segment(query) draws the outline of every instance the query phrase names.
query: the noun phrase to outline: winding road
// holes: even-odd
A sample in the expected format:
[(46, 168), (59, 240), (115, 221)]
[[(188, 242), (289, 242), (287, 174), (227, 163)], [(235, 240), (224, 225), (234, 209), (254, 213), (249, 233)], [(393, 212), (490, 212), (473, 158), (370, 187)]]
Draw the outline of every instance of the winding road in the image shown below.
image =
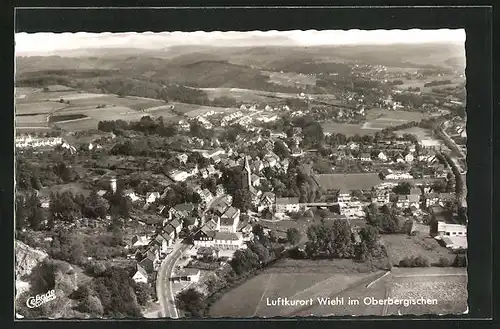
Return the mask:
[[(172, 287), (172, 282), (170, 279), (176, 263), (182, 255), (191, 245), (184, 241), (178, 241), (173, 246), (173, 251), (165, 257), (157, 273), (156, 288), (157, 295), (160, 305), (162, 317), (175, 318), (179, 318), (179, 312), (176, 307), (175, 302), (175, 298)], [(202, 215), (203, 218), (212, 205), (216, 202), (226, 196), (222, 195), (215, 198), (208, 203)]]
[(160, 303), (161, 311), (163, 317), (175, 318), (179, 318), (179, 313), (175, 305), (175, 297), (173, 293), (171, 277), (176, 262), (180, 258), (184, 251), (190, 247), (190, 245), (185, 243), (183, 242), (178, 242), (173, 246), (174, 250), (164, 259), (158, 272), (156, 286), (157, 296)]

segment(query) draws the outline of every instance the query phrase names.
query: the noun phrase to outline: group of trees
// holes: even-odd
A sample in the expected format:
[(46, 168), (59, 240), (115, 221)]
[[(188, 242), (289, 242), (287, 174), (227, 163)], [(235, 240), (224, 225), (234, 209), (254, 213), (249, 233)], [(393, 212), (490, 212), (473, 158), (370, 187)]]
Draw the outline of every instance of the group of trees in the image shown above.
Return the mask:
[(53, 166), (33, 163), (20, 156), (16, 156), (16, 188), (20, 190), (30, 190), (32, 189), (39, 190), (44, 186), (50, 186), (65, 183), (72, 182), (78, 179), (79, 177), (75, 170), (70, 166), (66, 165), (63, 161), (57, 161), (57, 164)]
[(305, 251), (309, 258), (352, 258), (354, 254), (354, 243), (350, 226), (347, 220), (343, 219), (331, 221), (316, 225), (312, 225), (308, 228), (307, 233), (308, 240)]
[(372, 203), (365, 210), (366, 214), (366, 218), (367, 224), (371, 225), (379, 230), (380, 233), (387, 234), (400, 233), (400, 221), (398, 215), (394, 211), (394, 210), (386, 205), (384, 205), (380, 208), (376, 205)]
[(138, 303), (147, 301), (147, 290), (143, 291), (143, 287), (139, 287), (132, 279), (128, 270), (124, 268), (114, 267), (110, 267), (98, 275), (95, 275), (90, 285), (80, 287), (78, 291), (78, 296), (81, 301), (79, 305), (80, 308), (92, 314), (101, 314), (107, 317), (113, 318), (134, 317), (141, 317), (141, 312)]

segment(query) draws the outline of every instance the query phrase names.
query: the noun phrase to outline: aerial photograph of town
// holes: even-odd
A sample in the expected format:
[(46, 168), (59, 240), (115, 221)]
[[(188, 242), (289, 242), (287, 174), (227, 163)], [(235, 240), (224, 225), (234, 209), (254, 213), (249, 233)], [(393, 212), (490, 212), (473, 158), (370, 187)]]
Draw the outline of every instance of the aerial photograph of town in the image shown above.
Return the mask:
[(15, 318), (19, 321), (36, 319), (239, 318), (429, 315), (467, 314), (467, 143), (465, 30), (415, 30), (364, 30), (120, 33), (15, 33), (15, 280)]

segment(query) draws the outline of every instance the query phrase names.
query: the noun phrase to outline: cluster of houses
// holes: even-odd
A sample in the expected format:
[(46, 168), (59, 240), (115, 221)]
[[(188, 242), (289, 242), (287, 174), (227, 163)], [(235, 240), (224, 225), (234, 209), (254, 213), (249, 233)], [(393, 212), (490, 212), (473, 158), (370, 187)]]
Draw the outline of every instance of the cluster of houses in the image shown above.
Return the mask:
[(137, 282), (149, 283), (155, 280), (155, 276), (161, 264), (162, 259), (169, 253), (169, 248), (178, 237), (182, 229), (182, 225), (180, 221), (175, 218), (170, 219), (166, 219), (160, 231), (151, 237), (147, 236), (133, 236), (128, 250), (138, 250), (142, 251), (141, 256), (142, 259), (137, 263), (137, 270), (132, 279)]
[(54, 147), (58, 145), (62, 145), (64, 142), (61, 137), (48, 137), (44, 138), (40, 137), (34, 137), (31, 135), (22, 135), (16, 137), (15, 144), (15, 148), (27, 148), (50, 147)]

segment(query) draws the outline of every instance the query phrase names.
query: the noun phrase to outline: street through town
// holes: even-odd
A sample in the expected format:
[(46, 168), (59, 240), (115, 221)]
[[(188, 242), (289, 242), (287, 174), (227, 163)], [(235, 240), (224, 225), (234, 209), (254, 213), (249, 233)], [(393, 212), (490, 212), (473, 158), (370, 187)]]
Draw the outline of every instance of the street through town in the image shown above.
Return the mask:
[(189, 248), (189, 245), (182, 242), (178, 242), (173, 246), (174, 250), (164, 259), (158, 272), (157, 281), (157, 295), (160, 305), (163, 317), (178, 318), (179, 314), (175, 304), (175, 297), (172, 288), (172, 282), (170, 279), (176, 262), (182, 255), (185, 250)]

